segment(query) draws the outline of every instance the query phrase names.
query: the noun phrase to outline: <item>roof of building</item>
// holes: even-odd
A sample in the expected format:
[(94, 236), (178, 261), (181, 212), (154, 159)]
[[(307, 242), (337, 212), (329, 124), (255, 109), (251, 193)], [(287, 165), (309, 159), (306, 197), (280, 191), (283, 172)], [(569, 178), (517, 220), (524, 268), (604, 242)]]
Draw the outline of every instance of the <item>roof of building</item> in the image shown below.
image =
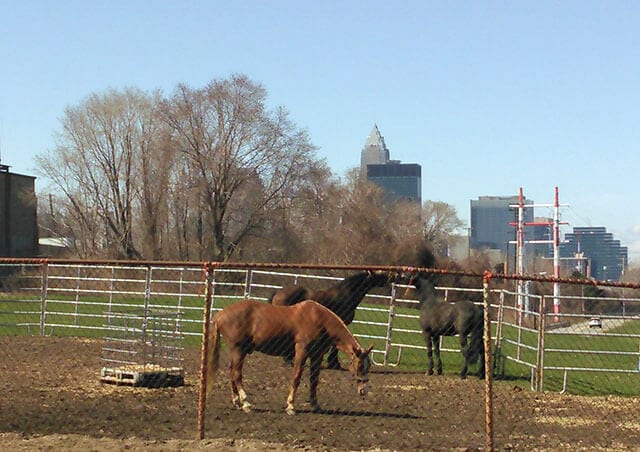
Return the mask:
[(365, 147), (377, 147), (381, 149), (386, 149), (386, 145), (384, 139), (375, 123), (370, 133), (365, 142)]

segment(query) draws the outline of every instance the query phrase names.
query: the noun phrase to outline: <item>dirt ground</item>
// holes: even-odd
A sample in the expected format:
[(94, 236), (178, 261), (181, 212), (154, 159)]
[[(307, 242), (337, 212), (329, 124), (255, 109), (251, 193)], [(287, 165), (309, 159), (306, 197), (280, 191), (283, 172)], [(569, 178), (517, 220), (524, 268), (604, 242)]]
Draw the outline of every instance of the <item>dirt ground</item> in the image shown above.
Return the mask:
[[(371, 392), (364, 401), (357, 395), (355, 385), (347, 372), (322, 370), (319, 391), (322, 412), (312, 413), (306, 403), (308, 391), (306, 371), (298, 395), (296, 416), (286, 416), (284, 407), (291, 370), (280, 359), (258, 354), (248, 356), (245, 372), (245, 385), (255, 410), (247, 414), (231, 407), (226, 371), (220, 373), (213, 396), (208, 402), (205, 441), (197, 441), (197, 418), (199, 350), (187, 350), (185, 357), (186, 385), (178, 388), (148, 389), (99, 383), (101, 341), (51, 337), (0, 337), (0, 450), (127, 450), (131, 451), (216, 450), (278, 451), (291, 450), (481, 450), (485, 443), (484, 382), (474, 378), (463, 380), (453, 375), (433, 377), (374, 366), (371, 376)], [(538, 394), (517, 386), (513, 382), (497, 381), (494, 385), (494, 442), (496, 450), (619, 450), (640, 448), (640, 399), (607, 397), (580, 397), (556, 394)]]

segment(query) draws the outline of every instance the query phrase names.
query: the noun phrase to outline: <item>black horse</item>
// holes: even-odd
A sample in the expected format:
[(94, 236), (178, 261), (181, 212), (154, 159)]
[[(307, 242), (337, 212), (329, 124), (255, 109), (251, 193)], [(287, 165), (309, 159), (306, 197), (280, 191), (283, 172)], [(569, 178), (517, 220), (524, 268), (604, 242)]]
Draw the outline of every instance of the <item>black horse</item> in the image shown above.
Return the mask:
[(427, 347), (428, 367), (428, 375), (434, 375), (433, 351), (435, 351), (437, 363), (437, 374), (442, 375), (442, 364), (440, 356), (440, 337), (459, 335), (461, 351), (464, 360), (460, 376), (466, 378), (469, 363), (474, 365), (480, 356), (481, 364), (477, 374), (480, 379), (484, 377), (485, 370), (483, 334), (483, 309), (467, 299), (454, 302), (446, 302), (438, 298), (435, 287), (433, 278), (431, 274), (421, 272), (416, 275), (412, 281), (417, 290), (420, 307), (420, 326)]
[[(314, 300), (334, 312), (348, 325), (353, 321), (357, 307), (368, 291), (375, 287), (382, 287), (394, 281), (397, 277), (396, 273), (364, 271), (348, 277), (326, 290), (312, 291), (302, 286), (294, 285), (278, 290), (271, 295), (269, 302), (275, 305), (292, 305), (308, 299)], [(327, 367), (331, 369), (341, 369), (338, 357), (338, 350), (333, 346), (329, 353)]]

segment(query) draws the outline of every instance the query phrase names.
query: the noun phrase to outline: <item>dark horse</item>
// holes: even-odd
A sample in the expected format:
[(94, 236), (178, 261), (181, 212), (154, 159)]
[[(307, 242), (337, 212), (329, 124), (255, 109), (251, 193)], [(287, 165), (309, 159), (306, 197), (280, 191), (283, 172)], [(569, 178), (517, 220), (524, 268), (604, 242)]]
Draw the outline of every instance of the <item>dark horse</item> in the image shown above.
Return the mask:
[[(353, 321), (357, 307), (368, 291), (375, 287), (382, 287), (395, 280), (394, 273), (365, 271), (348, 277), (326, 290), (311, 291), (305, 287), (296, 285), (283, 288), (273, 293), (269, 301), (272, 305), (288, 306), (293, 305), (303, 300), (311, 299), (326, 307), (335, 313), (348, 325)], [(338, 350), (333, 346), (328, 357), (327, 367), (331, 369), (341, 369), (338, 357)]]
[(271, 355), (283, 356), (293, 347), (295, 351), (293, 375), (286, 406), (286, 413), (290, 415), (295, 414), (294, 403), (296, 391), (299, 385), (305, 361), (310, 358), (310, 404), (314, 411), (320, 410), (317, 400), (317, 389), (322, 359), (324, 354), (331, 344), (352, 357), (350, 370), (357, 381), (358, 393), (363, 397), (368, 393), (368, 373), (370, 366), (369, 354), (373, 346), (363, 349), (340, 318), (328, 309), (313, 301), (307, 300), (290, 307), (269, 305), (265, 303), (251, 300), (246, 300), (232, 305), (214, 314), (209, 334), (211, 355), (207, 363), (207, 395), (210, 395), (215, 374), (219, 366), (220, 348), (220, 335), (224, 338), (230, 350), (230, 376), (232, 396), (232, 403), (246, 412), (252, 410), (242, 384), (242, 369), (246, 355), (256, 351)]
[[(476, 363), (480, 355), (481, 364), (477, 374), (479, 378), (484, 378), (484, 371), (483, 314), (483, 309), (467, 299), (454, 302), (446, 302), (438, 299), (432, 277), (425, 273), (420, 272), (413, 279), (413, 285), (416, 287), (420, 304), (420, 320), (421, 330), (427, 346), (428, 368), (428, 374), (433, 376), (433, 364), (432, 349), (435, 350), (437, 362), (437, 374), (442, 375), (442, 364), (440, 356), (440, 337), (459, 335), (461, 351), (464, 360), (460, 376), (466, 379), (468, 365)], [(468, 337), (471, 337), (468, 345)]]

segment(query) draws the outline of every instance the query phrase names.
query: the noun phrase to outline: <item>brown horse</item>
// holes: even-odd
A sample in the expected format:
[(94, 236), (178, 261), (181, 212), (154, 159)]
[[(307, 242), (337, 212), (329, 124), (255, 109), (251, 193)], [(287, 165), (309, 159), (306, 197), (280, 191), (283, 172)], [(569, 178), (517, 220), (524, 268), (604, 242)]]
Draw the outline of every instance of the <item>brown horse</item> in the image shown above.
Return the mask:
[(220, 346), (220, 335), (224, 338), (230, 350), (230, 378), (233, 404), (247, 413), (252, 409), (243, 388), (242, 377), (243, 364), (247, 354), (257, 351), (270, 355), (285, 356), (292, 347), (295, 351), (293, 375), (286, 406), (286, 413), (290, 415), (295, 414), (294, 403), (296, 391), (299, 385), (305, 361), (310, 358), (310, 403), (313, 411), (319, 410), (317, 399), (317, 389), (322, 357), (332, 343), (341, 351), (352, 357), (350, 370), (357, 382), (358, 393), (364, 397), (368, 391), (368, 373), (371, 363), (369, 354), (374, 345), (364, 350), (340, 318), (335, 314), (315, 301), (307, 300), (290, 307), (273, 305), (251, 300), (245, 300), (229, 306), (213, 316), (211, 328), (209, 333), (211, 356), (207, 363), (207, 396), (211, 391), (215, 375), (219, 366)]
[[(314, 300), (335, 313), (348, 325), (354, 320), (356, 308), (369, 290), (375, 287), (382, 287), (394, 281), (397, 277), (396, 273), (366, 271), (355, 274), (344, 279), (337, 284), (325, 290), (312, 291), (302, 286), (295, 285), (283, 288), (273, 293), (269, 301), (272, 305), (289, 306), (298, 303), (303, 300)], [(341, 369), (338, 359), (338, 350), (333, 346), (329, 354), (327, 367), (331, 369)], [(285, 358), (290, 360), (292, 356), (292, 351)]]

